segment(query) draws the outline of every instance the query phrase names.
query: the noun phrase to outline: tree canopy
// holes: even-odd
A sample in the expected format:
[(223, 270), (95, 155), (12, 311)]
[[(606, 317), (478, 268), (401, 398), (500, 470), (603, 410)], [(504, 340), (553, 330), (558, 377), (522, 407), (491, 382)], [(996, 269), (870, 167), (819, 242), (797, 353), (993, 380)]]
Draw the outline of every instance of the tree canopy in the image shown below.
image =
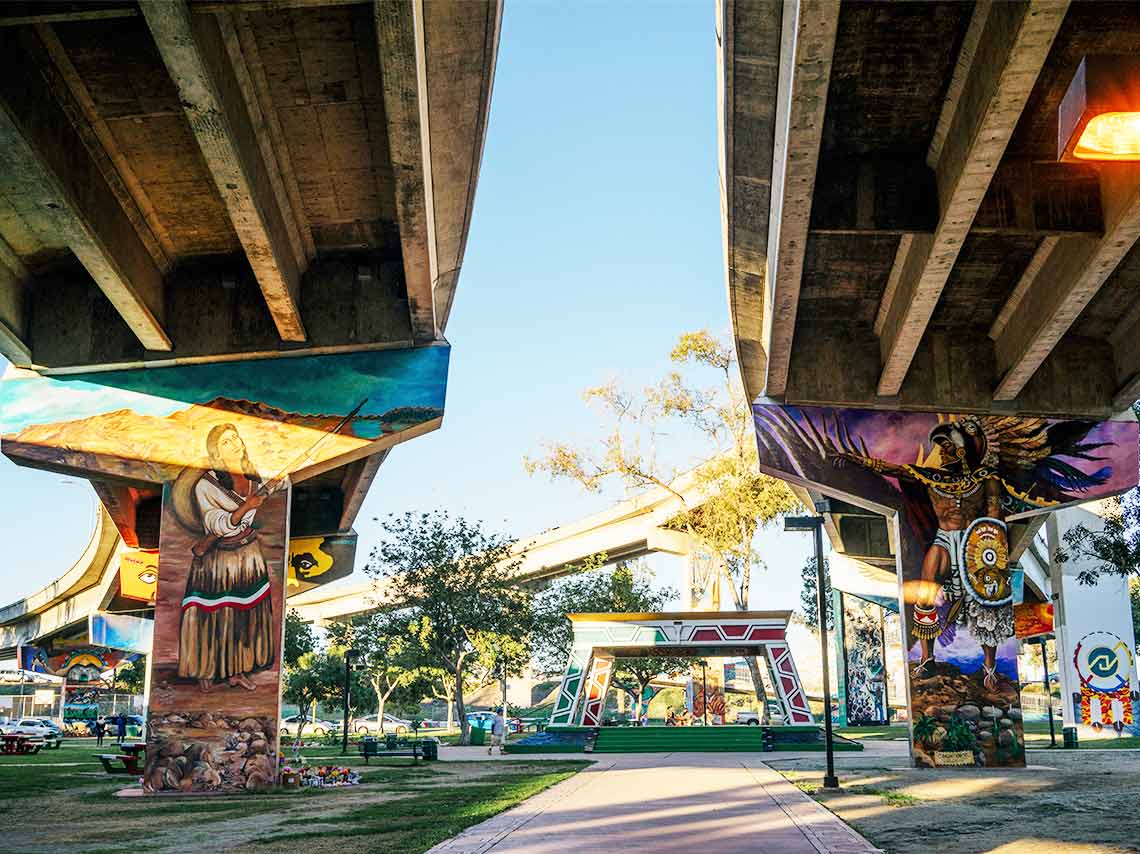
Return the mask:
[(464, 692), (472, 677), (487, 679), (499, 674), (516, 675), (527, 666), (532, 618), (531, 596), (513, 583), (520, 561), (513, 555), (514, 539), (485, 530), (481, 522), (470, 522), (442, 511), (390, 515), (383, 524), (385, 539), (375, 548), (365, 572), (387, 581), (388, 596), (395, 604), (425, 665), (440, 670), (450, 678), (461, 728), (461, 743), (467, 743), (469, 734), (464, 705)]
[[(568, 479), (595, 493), (611, 480), (628, 489), (662, 488), (678, 498), (683, 508), (666, 526), (687, 534), (696, 546), (712, 556), (717, 574), (725, 580), (737, 610), (748, 610), (753, 569), (764, 565), (753, 544), (757, 530), (800, 505), (785, 483), (760, 473), (751, 409), (738, 377), (733, 347), (705, 330), (683, 334), (669, 356), (676, 368), (639, 394), (630, 393), (611, 383), (588, 389), (582, 394), (587, 404), (600, 407), (607, 422), (605, 432), (595, 441), (581, 447), (561, 440), (545, 443), (541, 456), (523, 458), (529, 473), (544, 472), (553, 479)], [(691, 501), (673, 486), (674, 480), (685, 470), (692, 470), (700, 501)], [(762, 713), (766, 706), (760, 671), (754, 658), (748, 659)], [(680, 369), (693, 369), (714, 377), (705, 385), (691, 382)], [(684, 450), (695, 447), (702, 449), (697, 459)]]

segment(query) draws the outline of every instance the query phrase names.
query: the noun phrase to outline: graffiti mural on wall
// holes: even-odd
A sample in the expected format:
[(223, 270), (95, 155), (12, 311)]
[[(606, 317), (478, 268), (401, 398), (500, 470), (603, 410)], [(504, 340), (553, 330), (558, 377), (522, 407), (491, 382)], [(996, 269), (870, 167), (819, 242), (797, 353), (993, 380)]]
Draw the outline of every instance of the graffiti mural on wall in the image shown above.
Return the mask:
[(917, 765), (1024, 765), (1024, 753), (1013, 621), (1007, 522), (1067, 504), (1119, 493), (1136, 484), (1138, 427), (1135, 422), (1060, 421), (1000, 416), (962, 416), (756, 404), (754, 410), (761, 467), (771, 474), (828, 490), (899, 515), (898, 559), (908, 655), (914, 756)]
[(841, 594), (842, 607), (846, 701), (846, 720), (849, 725), (884, 725), (888, 723), (887, 704), (885, 650), (882, 611), (880, 606), (851, 595)]

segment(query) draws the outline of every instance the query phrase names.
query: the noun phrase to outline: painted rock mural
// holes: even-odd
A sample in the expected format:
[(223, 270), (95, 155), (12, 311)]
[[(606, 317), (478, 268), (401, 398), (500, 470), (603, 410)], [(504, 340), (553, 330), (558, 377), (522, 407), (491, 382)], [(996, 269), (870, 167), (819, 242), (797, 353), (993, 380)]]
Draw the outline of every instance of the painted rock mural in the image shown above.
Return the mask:
[(898, 518), (897, 557), (910, 689), (913, 757), (916, 765), (1025, 765), (1012, 606), (1013, 596), (1007, 522), (1067, 505), (1119, 493), (1135, 485), (1137, 469), (1137, 424), (1133, 421), (1061, 421), (1022, 417), (930, 414), (756, 404), (754, 410), (761, 468), (773, 475), (816, 488)]

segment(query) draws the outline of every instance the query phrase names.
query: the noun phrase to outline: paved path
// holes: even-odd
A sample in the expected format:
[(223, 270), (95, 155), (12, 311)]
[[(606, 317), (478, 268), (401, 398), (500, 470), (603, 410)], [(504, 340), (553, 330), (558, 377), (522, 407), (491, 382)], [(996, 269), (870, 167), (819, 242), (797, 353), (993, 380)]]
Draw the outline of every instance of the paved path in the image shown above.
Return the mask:
[(877, 849), (758, 759), (739, 754), (685, 754), (601, 755), (593, 766), (513, 809), (503, 813), (430, 850), (429, 854), (564, 854), (568, 852), (679, 852), (704, 854), (869, 854)]

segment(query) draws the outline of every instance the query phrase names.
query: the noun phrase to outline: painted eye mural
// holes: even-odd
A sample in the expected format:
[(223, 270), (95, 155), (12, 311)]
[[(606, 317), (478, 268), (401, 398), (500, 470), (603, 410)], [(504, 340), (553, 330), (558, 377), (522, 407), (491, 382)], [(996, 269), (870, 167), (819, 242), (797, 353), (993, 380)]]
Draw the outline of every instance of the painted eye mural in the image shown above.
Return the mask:
[(155, 603), (158, 574), (158, 549), (124, 549), (119, 556), (120, 566), (119, 587), (121, 596), (125, 598), (148, 603)]

